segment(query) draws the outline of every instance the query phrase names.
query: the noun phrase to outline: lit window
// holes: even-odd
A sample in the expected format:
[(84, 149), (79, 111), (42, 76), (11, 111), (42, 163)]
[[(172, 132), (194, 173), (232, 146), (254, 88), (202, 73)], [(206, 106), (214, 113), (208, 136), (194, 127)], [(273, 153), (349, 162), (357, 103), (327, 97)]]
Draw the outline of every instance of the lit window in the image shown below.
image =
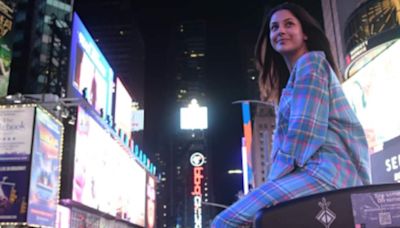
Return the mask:
[(124, 35), (124, 31), (122, 30), (120, 30), (119, 33), (122, 37)]

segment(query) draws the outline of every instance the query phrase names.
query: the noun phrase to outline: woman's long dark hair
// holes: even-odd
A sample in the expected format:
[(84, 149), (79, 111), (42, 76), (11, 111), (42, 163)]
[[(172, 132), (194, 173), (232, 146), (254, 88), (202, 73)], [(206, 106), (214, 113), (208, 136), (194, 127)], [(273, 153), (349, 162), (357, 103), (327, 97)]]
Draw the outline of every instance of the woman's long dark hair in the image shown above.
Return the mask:
[(318, 23), (304, 8), (292, 3), (284, 3), (271, 9), (264, 19), (261, 30), (259, 34), (255, 49), (256, 66), (259, 72), (259, 84), (261, 99), (267, 101), (278, 102), (280, 98), (282, 90), (286, 85), (290, 75), (290, 73), (282, 56), (274, 50), (271, 44), (269, 36), (270, 30), (269, 26), (272, 15), (279, 10), (288, 10), (300, 21), (303, 32), (308, 38), (305, 42), (309, 51), (324, 51), (327, 60), (340, 79), (339, 73), (333, 57), (328, 39)]

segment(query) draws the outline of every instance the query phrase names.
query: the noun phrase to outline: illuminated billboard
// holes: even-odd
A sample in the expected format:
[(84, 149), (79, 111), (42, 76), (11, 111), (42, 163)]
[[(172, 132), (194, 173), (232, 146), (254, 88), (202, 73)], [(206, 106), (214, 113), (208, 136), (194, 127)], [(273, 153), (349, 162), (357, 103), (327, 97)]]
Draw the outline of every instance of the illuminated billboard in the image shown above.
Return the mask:
[(114, 115), (114, 120), (117, 127), (123, 131), (123, 133), (127, 134), (129, 136), (131, 131), (132, 131), (131, 127), (132, 111), (131, 107), (132, 105), (132, 99), (129, 93), (118, 77), (116, 80), (115, 110)]
[(72, 199), (85, 205), (137, 225), (144, 227), (145, 223), (145, 208), (146, 172), (131, 156), (129, 152), (115, 139), (96, 121), (79, 106), (77, 123), (75, 149), (75, 156)]
[(28, 161), (31, 153), (32, 137), (33, 133), (34, 107), (19, 107), (13, 108), (9, 107), (5, 107), (0, 109), (0, 138), (4, 140), (0, 140), (0, 162), (15, 161)]
[(400, 135), (400, 107), (396, 104), (396, 98), (400, 98), (400, 69), (398, 61), (398, 54), (400, 51), (400, 41), (395, 41), (384, 51), (383, 51), (352, 76), (352, 77), (343, 83), (343, 87), (345, 94), (362, 125), (366, 134), (369, 146), (370, 154), (381, 150), (384, 143)]
[(132, 108), (132, 123), (131, 130), (135, 132), (140, 131), (144, 129), (144, 110), (142, 109), (136, 110), (138, 109)]
[(203, 194), (202, 187), (203, 189), (204, 177), (204, 165), (206, 161), (206, 157), (201, 153), (200, 152), (196, 152), (192, 154), (190, 158), (190, 162), (193, 168), (193, 185), (191, 194), (193, 198), (193, 223), (195, 228), (199, 228), (203, 227), (202, 210)]
[(151, 176), (152, 175), (147, 175), (146, 192), (146, 228), (154, 228), (156, 224), (156, 181), (155, 177)]
[(1, 202), (0, 215), (0, 227), (4, 221), (4, 223), (11, 222), (16, 223), (21, 223), (26, 222), (26, 208), (28, 197), (29, 169), (29, 165), (25, 162), (6, 162), (4, 163), (0, 163), (0, 198)]
[(208, 124), (207, 107), (200, 107), (198, 104), (196, 99), (193, 99), (187, 108), (181, 108), (180, 111), (180, 128), (186, 130), (202, 129), (206, 129), (208, 128)]
[(57, 203), (58, 205), (60, 182), (60, 170), (63, 128), (61, 123), (40, 108), (36, 108), (34, 135), (32, 154), (28, 209), (27, 218), (28, 224), (52, 227), (54, 227), (56, 219)]
[(112, 91), (114, 76), (114, 72), (85, 27), (76, 13), (74, 13), (71, 42), (70, 60), (68, 86), (69, 84), (69, 96), (75, 97), (78, 96), (84, 96), (87, 100), (95, 109), (100, 114), (102, 110), (104, 115), (111, 115), (112, 105)]

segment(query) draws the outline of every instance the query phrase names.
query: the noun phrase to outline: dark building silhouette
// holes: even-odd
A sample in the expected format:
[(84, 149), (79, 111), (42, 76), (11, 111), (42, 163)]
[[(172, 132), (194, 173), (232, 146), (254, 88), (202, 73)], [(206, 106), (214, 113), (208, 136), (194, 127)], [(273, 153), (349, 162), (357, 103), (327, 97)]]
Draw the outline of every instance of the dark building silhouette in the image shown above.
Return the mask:
[[(159, 189), (161, 194), (159, 206), (164, 209), (159, 218), (159, 223), (160, 227), (195, 227), (196, 208), (199, 208), (195, 204), (193, 190), (195, 181), (193, 171), (194, 167), (189, 160), (194, 153), (201, 153), (205, 158), (206, 162), (203, 166), (201, 183), (198, 189), (201, 191), (201, 200), (205, 202), (213, 202), (213, 186), (210, 174), (212, 168), (211, 163), (212, 159), (211, 152), (209, 148), (207, 129), (185, 130), (180, 128), (180, 108), (188, 106), (192, 99), (196, 99), (200, 106), (207, 106), (208, 101), (207, 94), (207, 29), (206, 22), (201, 20), (193, 20), (178, 23), (171, 34), (171, 41), (168, 54), (169, 64), (169, 87), (168, 103), (171, 104), (168, 129), (165, 133), (168, 134), (166, 141), (168, 147), (164, 148), (163, 155), (166, 162), (164, 174), (164, 189)], [(201, 209), (201, 218), (198, 217), (197, 223), (201, 220), (202, 227), (208, 227), (210, 221), (214, 215), (214, 208), (200, 203)]]
[(68, 70), (68, 62), (70, 31), (69, 25), (71, 21), (72, 9), (72, 0), (56, 0), (52, 1), (38, 0), (17, 0), (16, 9), (14, 15), (14, 35), (13, 56), (11, 65), (10, 82), (8, 94), (21, 93), (31, 93), (35, 94), (42, 93), (53, 93), (62, 96), (65, 94), (66, 81)]

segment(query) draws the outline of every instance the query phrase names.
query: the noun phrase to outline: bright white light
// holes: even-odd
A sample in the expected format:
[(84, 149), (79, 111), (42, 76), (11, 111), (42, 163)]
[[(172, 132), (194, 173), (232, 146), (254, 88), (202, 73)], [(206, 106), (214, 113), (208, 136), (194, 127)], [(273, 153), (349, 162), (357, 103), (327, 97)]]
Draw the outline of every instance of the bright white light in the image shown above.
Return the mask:
[(228, 170), (228, 174), (242, 174), (243, 173), (242, 170), (238, 169), (234, 170)]
[[(396, 41), (393, 45), (379, 55), (356, 73), (342, 85), (343, 89), (350, 104), (364, 128), (371, 153), (380, 151), (384, 143), (395, 137), (400, 136), (400, 107), (391, 101), (400, 97), (400, 91), (398, 87), (400, 84), (400, 68), (397, 66), (398, 62), (398, 54), (400, 50), (400, 41)], [(373, 50), (369, 52), (373, 53)]]
[(208, 127), (207, 111), (207, 107), (200, 107), (196, 99), (192, 99), (192, 100), (188, 107), (186, 108), (181, 108), (180, 111), (180, 128), (183, 129), (207, 129)]
[(248, 176), (248, 170), (247, 155), (247, 151), (245, 142), (245, 138), (243, 136), (242, 139), (242, 159), (243, 177), (243, 184), (244, 194), (247, 194), (249, 192), (249, 188), (248, 183), (249, 183)]

